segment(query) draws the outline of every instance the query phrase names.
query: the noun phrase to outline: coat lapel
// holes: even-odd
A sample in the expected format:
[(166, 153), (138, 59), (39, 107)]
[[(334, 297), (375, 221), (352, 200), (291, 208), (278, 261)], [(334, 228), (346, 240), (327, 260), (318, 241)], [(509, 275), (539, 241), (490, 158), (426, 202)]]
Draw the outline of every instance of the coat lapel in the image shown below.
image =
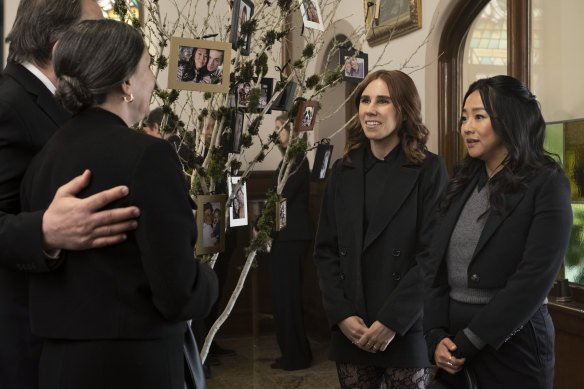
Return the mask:
[(506, 207), (501, 213), (490, 213), (488, 217), (478, 242), (473, 255), (473, 260), (499, 227), (516, 207), (524, 196), (524, 190), (506, 196)]
[(448, 209), (439, 223), (436, 232), (434, 240), (436, 242), (435, 251), (437, 251), (431, 255), (433, 256), (437, 255), (439, 258), (443, 259), (450, 242), (450, 238), (464, 206), (467, 200), (476, 186), (479, 180), (479, 175), (477, 173), (464, 190), (461, 195), (456, 197), (451, 203)]
[(363, 252), (376, 240), (393, 218), (395, 214), (400, 208), (411, 192), (417, 182), (419, 173), (419, 165), (412, 165), (407, 163), (403, 151), (399, 156), (396, 162), (391, 168), (384, 183), (379, 184), (384, 186), (378, 199), (379, 209), (370, 221), (364, 239)]
[(47, 114), (47, 115), (55, 124), (58, 127), (68, 120), (71, 116), (55, 99), (53, 95), (39, 79), (24, 67), (19, 64), (9, 62), (6, 66), (5, 73), (7, 74), (15, 80), (32, 96), (33, 96), (39, 108)]
[(355, 246), (356, 253), (361, 251), (363, 241), (364, 199), (364, 186), (363, 163), (363, 148), (360, 148), (351, 153), (351, 161), (345, 159), (343, 163), (343, 172), (341, 185), (339, 185), (339, 189), (345, 193), (339, 193), (337, 198), (341, 200), (337, 215), (343, 215), (341, 225), (350, 225), (354, 232)]

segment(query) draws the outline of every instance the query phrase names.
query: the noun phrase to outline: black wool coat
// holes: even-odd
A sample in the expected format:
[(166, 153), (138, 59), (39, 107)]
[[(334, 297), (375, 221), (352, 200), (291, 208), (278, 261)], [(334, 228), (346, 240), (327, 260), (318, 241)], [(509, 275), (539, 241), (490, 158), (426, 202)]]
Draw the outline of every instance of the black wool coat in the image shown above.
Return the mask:
[[(364, 232), (364, 179), (363, 156), (366, 148), (362, 147), (351, 152), (349, 156), (335, 162), (325, 190), (315, 245), (314, 259), (318, 269), (319, 281), (323, 296), (324, 306), (332, 332), (330, 356), (332, 360), (361, 364), (391, 367), (418, 367), (429, 366), (422, 331), (423, 286), (418, 264), (425, 259), (433, 230), (437, 205), (448, 178), (444, 162), (441, 157), (426, 151), (424, 162), (417, 164), (408, 162), (402, 150), (393, 166), (388, 165), (388, 173), (385, 181), (379, 183), (380, 199), (374, 217), (370, 220), (368, 230)], [(336, 324), (353, 314), (361, 317), (369, 327), (376, 320), (398, 333), (385, 352), (368, 353), (357, 348), (342, 333)], [(379, 269), (375, 279), (365, 279), (362, 273), (362, 265), (365, 261)], [(365, 294), (373, 297), (366, 301)]]
[[(550, 168), (543, 168), (526, 181), (523, 187), (513, 194), (506, 195), (505, 201), (506, 207), (502, 212), (489, 214), (467, 271), (468, 288), (481, 289), (501, 289), (468, 324), (468, 327), (487, 344), (497, 350), (526, 324), (542, 304), (552, 287), (566, 252), (572, 227), (572, 214), (570, 198), (570, 184), (564, 173)], [(450, 327), (448, 274), (445, 257), (452, 233), (464, 205), (479, 181), (478, 171), (463, 192), (452, 200), (448, 210), (441, 217), (431, 247), (429, 260), (425, 261), (423, 270), (426, 287), (426, 298), (424, 312), (424, 331), (439, 329), (447, 331)]]
[(128, 239), (120, 244), (91, 250), (62, 252), (63, 262), (60, 267), (49, 274), (30, 274), (29, 280), (31, 323), (34, 334), (47, 338), (83, 340), (94, 339), (145, 339), (162, 338), (184, 333), (186, 319), (206, 317), (217, 296), (218, 291), (216, 275), (212, 269), (197, 262), (192, 255), (197, 235), (191, 200), (187, 191), (180, 163), (174, 149), (168, 142), (131, 130), (117, 115), (95, 107), (82, 112), (62, 126), (30, 164), (22, 183), (21, 198), (23, 210), (42, 209), (48, 205), (59, 187), (87, 169), (92, 171), (92, 182), (78, 196), (86, 197), (118, 185), (128, 185), (130, 195), (106, 206), (112, 208), (134, 205), (140, 208), (138, 228), (128, 234)]

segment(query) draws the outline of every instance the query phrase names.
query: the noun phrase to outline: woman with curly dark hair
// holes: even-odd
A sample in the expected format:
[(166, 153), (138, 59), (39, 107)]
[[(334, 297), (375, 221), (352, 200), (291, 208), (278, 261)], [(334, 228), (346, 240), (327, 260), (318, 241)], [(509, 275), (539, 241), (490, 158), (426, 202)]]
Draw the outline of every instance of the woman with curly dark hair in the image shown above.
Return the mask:
[(440, 369), (437, 378), (453, 388), (464, 387), (463, 368), (475, 374), (479, 389), (530, 388), (551, 389), (553, 385), (554, 357), (554, 329), (547, 307), (547, 297), (563, 260), (572, 227), (569, 182), (559, 164), (544, 151), (545, 123), (536, 98), (521, 81), (508, 76), (497, 76), (473, 82), (464, 97), (460, 131), (468, 152), (453, 180), (449, 183), (441, 208), (442, 214), (440, 229), (436, 231), (424, 273), (427, 286), (424, 323), (430, 355)]
[(381, 70), (369, 74), (356, 89), (357, 117), (348, 130), (344, 157), (334, 163), (324, 196), (315, 246), (315, 258), (326, 312), (332, 331), (330, 358), (336, 362), (341, 388), (379, 388), (383, 381), (388, 387), (425, 388), (430, 379), (430, 363), (427, 357), (422, 329), (423, 286), (418, 265), (425, 258), (434, 225), (434, 217), (441, 194), (447, 183), (447, 174), (443, 160), (425, 149), (429, 131), (421, 121), (421, 102), (413, 80), (403, 72)]

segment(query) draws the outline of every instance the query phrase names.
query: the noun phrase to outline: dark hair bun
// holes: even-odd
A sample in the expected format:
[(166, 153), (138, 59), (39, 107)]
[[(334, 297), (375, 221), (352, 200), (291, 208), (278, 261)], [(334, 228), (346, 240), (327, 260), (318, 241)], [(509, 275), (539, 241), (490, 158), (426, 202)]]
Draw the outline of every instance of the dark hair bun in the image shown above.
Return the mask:
[(83, 109), (94, 105), (95, 103), (93, 95), (84, 84), (80, 82), (77, 78), (65, 75), (61, 75), (58, 80), (58, 85), (55, 96), (56, 98), (65, 108), (74, 113), (81, 111)]

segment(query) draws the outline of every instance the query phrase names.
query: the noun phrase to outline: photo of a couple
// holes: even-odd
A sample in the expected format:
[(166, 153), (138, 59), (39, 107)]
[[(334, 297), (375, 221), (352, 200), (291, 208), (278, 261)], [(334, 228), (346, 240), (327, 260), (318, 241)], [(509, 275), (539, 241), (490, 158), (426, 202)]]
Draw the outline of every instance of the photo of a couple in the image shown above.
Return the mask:
[(222, 82), (224, 51), (200, 47), (179, 46), (179, 60), (177, 70), (177, 81), (185, 82), (192, 81), (190, 82), (209, 84), (218, 84)]

